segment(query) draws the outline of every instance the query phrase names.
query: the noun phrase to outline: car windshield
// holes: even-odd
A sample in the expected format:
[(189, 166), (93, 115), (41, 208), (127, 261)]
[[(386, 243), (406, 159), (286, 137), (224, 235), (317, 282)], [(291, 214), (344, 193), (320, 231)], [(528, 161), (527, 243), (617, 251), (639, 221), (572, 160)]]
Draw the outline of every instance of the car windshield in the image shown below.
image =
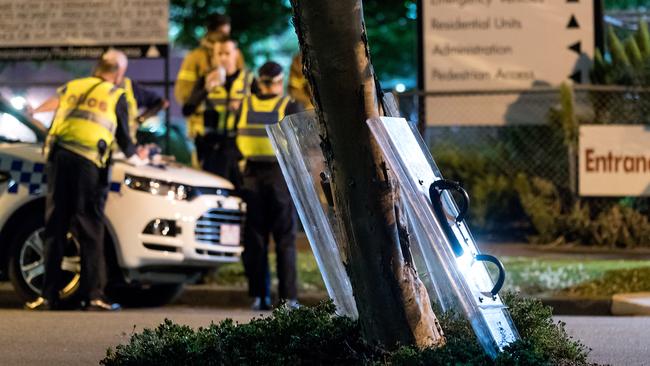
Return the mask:
[(40, 124), (19, 110), (12, 106), (11, 102), (0, 96), (0, 142), (43, 142), (46, 132)]

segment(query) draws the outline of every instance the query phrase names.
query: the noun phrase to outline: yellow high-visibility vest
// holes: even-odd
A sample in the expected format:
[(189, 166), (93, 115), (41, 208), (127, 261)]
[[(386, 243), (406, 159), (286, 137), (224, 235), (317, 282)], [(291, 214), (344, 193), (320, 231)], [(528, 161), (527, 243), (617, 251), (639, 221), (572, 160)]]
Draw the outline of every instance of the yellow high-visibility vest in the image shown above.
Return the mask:
[(246, 70), (241, 70), (238, 76), (233, 82), (229, 91), (222, 86), (218, 86), (209, 92), (207, 98), (209, 106), (218, 112), (219, 118), (216, 130), (220, 132), (225, 131), (230, 135), (234, 137), (235, 129), (235, 117), (236, 113), (228, 110), (228, 103), (232, 101), (241, 101), (245, 98), (250, 95), (250, 90), (254, 75)]
[(128, 108), (129, 120), (129, 130), (131, 139), (135, 144), (136, 140), (136, 133), (139, 126), (137, 120), (139, 108), (134, 93), (132, 80), (127, 77), (124, 80), (124, 86), (125, 96)]
[(99, 167), (105, 167), (110, 150), (115, 139), (115, 131), (117, 127), (117, 116), (115, 111), (119, 98), (124, 94), (124, 90), (111, 83), (95, 77), (88, 77), (67, 82), (65, 89), (59, 99), (59, 104), (46, 141), (46, 155), (54, 144), (71, 151), (93, 162)]
[(289, 96), (279, 96), (268, 99), (261, 99), (252, 94), (243, 101), (239, 120), (237, 124), (237, 135), (236, 139), (238, 147), (245, 158), (266, 157), (276, 157), (272, 145), (265, 128), (268, 125), (277, 123), (284, 118), (287, 106), (291, 99)]

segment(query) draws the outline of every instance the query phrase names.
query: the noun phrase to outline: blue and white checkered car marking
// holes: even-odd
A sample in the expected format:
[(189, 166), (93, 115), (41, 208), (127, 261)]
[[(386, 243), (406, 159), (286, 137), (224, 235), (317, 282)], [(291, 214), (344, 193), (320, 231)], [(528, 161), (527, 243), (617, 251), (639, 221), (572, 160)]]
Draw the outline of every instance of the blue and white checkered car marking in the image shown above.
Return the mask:
[[(10, 194), (18, 194), (21, 187), (28, 190), (30, 195), (40, 195), (46, 193), (46, 189), (47, 177), (45, 171), (45, 164), (41, 163), (35, 163), (19, 159), (9, 156), (0, 156), (0, 170), (9, 173), (11, 177), (7, 191)], [(121, 193), (121, 182), (117, 181), (110, 182), (109, 188), (111, 192)]]
[(11, 194), (18, 194), (21, 189), (27, 189), (30, 195), (39, 195), (45, 193), (47, 178), (45, 172), (45, 165), (42, 163), (36, 163), (19, 159), (9, 156), (0, 156), (0, 170), (9, 173), (11, 177), (10, 183), (8, 186), (7, 192)]

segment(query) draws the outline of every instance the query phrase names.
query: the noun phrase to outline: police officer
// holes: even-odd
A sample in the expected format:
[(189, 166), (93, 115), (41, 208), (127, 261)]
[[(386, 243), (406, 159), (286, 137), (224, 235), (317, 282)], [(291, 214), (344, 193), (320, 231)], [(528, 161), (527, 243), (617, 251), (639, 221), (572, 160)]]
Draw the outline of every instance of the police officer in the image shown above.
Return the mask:
[[(138, 128), (146, 119), (156, 115), (159, 111), (168, 107), (169, 105), (168, 101), (159, 95), (127, 77), (125, 77), (121, 85), (125, 91), (125, 96), (127, 103), (129, 115), (129, 125), (130, 135), (133, 141), (137, 143), (136, 134)], [(142, 108), (142, 114), (139, 113)]]
[(311, 101), (311, 89), (307, 80), (303, 73), (302, 56), (300, 52), (293, 57), (290, 69), (289, 82), (288, 84), (289, 94), (293, 99), (302, 104), (305, 109), (313, 109), (313, 105)]
[[(207, 17), (206, 28), (206, 34), (200, 41), (200, 45), (189, 53), (184, 59), (177, 75), (177, 79), (174, 88), (174, 95), (179, 105), (183, 105), (187, 103), (192, 93), (193, 88), (198, 81), (206, 76), (214, 67), (213, 63), (215, 44), (221, 39), (229, 37), (231, 32), (231, 21), (229, 17), (215, 12)], [(199, 105), (192, 114), (187, 115), (188, 134), (190, 138), (194, 138), (198, 135), (203, 135), (203, 106)], [(243, 58), (240, 53), (237, 60), (238, 68), (244, 68), (244, 63)]]
[(230, 38), (224, 38), (215, 44), (213, 63), (213, 70), (204, 77), (198, 80), (189, 99), (183, 106), (182, 112), (185, 116), (189, 116), (204, 105), (204, 122), (202, 134), (198, 134), (195, 140), (198, 156), (203, 169), (226, 178), (238, 187), (241, 179), (238, 168), (238, 161), (241, 157), (235, 142), (235, 115), (245, 97), (249, 95), (253, 86), (254, 75), (244, 68), (240, 68), (237, 61), (240, 54), (236, 40)]
[(296, 263), (296, 214), (288, 189), (270, 141), (264, 128), (268, 125), (278, 123), (285, 115), (299, 112), (302, 108), (289, 97), (283, 94), (284, 76), (281, 66), (274, 62), (267, 62), (259, 70), (258, 86), (259, 92), (244, 99), (239, 113), (237, 125), (237, 144), (245, 159), (245, 165), (243, 194), (247, 204), (246, 223), (244, 233), (244, 247), (243, 260), (249, 284), (249, 295), (254, 298), (253, 309), (258, 310), (270, 309), (270, 284), (268, 258), (269, 235), (273, 235), (277, 256), (277, 270), (279, 281), (279, 297), (287, 302), (288, 306), (297, 306)]
[[(151, 90), (145, 88), (138, 83), (125, 76), (120, 86), (124, 89), (129, 115), (129, 125), (130, 135), (135, 144), (137, 129), (146, 119), (155, 115), (162, 109), (168, 108), (169, 102)], [(49, 98), (36, 108), (28, 111), (28, 115), (39, 113), (51, 112), (57, 109), (59, 105), (59, 94)], [(139, 114), (141, 109), (143, 109), (142, 114)]]
[(120, 305), (106, 301), (103, 291), (106, 280), (106, 271), (103, 253), (104, 238), (102, 184), (106, 177), (112, 144), (116, 141), (126, 156), (132, 160), (147, 156), (148, 152), (144, 148), (135, 155), (135, 148), (129, 136), (129, 115), (124, 90), (116, 86), (122, 82), (127, 65), (127, 57), (121, 52), (113, 50), (104, 54), (96, 67), (94, 76), (70, 81), (58, 91), (59, 97), (58, 107), (46, 141), (45, 150), (47, 157), (48, 189), (45, 235), (45, 271), (42, 296), (25, 306), (29, 309), (60, 309), (59, 287), (62, 272), (61, 263), (69, 232), (73, 232), (80, 246), (81, 267), (80, 292), (85, 309), (110, 311), (119, 310)]

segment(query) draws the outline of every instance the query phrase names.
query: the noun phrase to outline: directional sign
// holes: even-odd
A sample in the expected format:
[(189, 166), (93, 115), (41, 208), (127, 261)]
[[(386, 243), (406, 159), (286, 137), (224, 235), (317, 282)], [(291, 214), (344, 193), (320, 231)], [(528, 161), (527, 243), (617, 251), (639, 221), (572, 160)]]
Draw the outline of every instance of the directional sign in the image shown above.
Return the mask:
[[(590, 64), (594, 50), (594, 16), (593, 1), (545, 0), (422, 0), (424, 86), (427, 91), (441, 92), (458, 91), (498, 91), (530, 88), (536, 86), (556, 86), (567, 80), (587, 81)], [(457, 95), (447, 98), (427, 98), (427, 123), (432, 124), (499, 124), (509, 122), (505, 116), (507, 110), (520, 96), (511, 94), (492, 99), (486, 104), (488, 108), (479, 110), (476, 105), (482, 101), (470, 102)]]

